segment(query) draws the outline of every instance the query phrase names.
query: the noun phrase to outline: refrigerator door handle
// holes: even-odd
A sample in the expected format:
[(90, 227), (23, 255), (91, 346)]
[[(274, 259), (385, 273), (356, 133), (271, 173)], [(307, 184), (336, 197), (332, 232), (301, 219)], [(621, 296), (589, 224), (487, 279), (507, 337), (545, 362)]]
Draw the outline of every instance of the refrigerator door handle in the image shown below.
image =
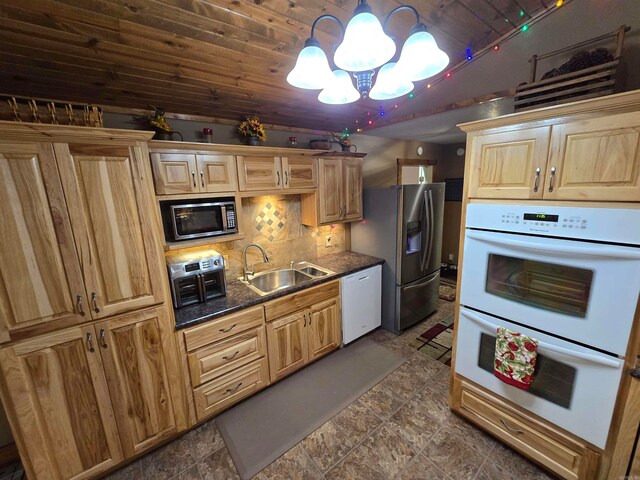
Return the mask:
[(439, 271), (436, 271), (436, 272), (429, 276), (425, 281), (418, 284), (405, 287), (402, 289), (406, 291), (418, 288), (421, 288), (427, 285), (435, 280), (439, 273)]
[(434, 225), (434, 215), (432, 191), (430, 190), (424, 192), (425, 211), (426, 213), (425, 217), (428, 233), (428, 245), (425, 246), (425, 253), (422, 260), (421, 269), (424, 271), (430, 263), (433, 249)]

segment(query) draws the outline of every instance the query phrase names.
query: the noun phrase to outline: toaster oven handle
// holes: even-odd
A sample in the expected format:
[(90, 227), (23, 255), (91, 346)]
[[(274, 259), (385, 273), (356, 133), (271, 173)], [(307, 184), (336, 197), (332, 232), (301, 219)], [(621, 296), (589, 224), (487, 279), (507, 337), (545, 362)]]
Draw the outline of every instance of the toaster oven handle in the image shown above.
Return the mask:
[(509, 248), (557, 254), (559, 253), (571, 257), (592, 257), (640, 260), (640, 250), (636, 251), (630, 249), (624, 250), (608, 247), (603, 245), (596, 247), (568, 246), (562, 245), (548, 245), (527, 241), (511, 239), (500, 239), (499, 235), (476, 231), (467, 231), (466, 236), (473, 239), (492, 244)]
[[(552, 352), (598, 364), (609, 367), (618, 368), (622, 365), (622, 362), (613, 358), (607, 358), (587, 353), (575, 351), (555, 345), (550, 344), (542, 341), (538, 341), (538, 347)], [(459, 313), (478, 324), (482, 325), (490, 330), (495, 331), (497, 326), (481, 318), (465, 309), (461, 309)]]

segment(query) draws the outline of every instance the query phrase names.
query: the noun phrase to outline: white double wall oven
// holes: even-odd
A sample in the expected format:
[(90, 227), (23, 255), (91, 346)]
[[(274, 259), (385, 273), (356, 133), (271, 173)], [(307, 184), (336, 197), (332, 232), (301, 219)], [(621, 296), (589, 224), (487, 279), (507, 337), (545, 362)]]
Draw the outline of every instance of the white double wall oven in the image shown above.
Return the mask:
[[(467, 208), (455, 369), (457, 373), (553, 423), (600, 448), (605, 447), (640, 292), (640, 210), (625, 209), (482, 204), (469, 204)], [(522, 390), (501, 382), (493, 373), (496, 329), (498, 325), (534, 337), (539, 341), (538, 360), (533, 382), (529, 390)]]

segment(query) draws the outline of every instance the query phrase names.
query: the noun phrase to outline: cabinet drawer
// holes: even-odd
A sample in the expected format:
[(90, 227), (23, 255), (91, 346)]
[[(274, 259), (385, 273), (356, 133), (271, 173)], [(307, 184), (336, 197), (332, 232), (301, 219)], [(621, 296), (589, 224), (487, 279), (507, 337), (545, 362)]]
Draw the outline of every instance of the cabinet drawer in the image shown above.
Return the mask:
[(199, 422), (215, 414), (268, 385), (269, 379), (268, 363), (266, 357), (240, 368), (224, 376), (205, 384), (198, 388), (194, 389), (194, 399), (197, 418)]
[(264, 356), (266, 352), (265, 330), (263, 325), (255, 329), (250, 330), (213, 345), (199, 349), (188, 355), (188, 361), (191, 379), (194, 387), (227, 373)]
[(327, 283), (282, 297), (265, 304), (265, 316), (267, 321), (271, 321), (284, 316), (310, 307), (314, 304), (339, 296), (339, 281), (335, 281)]
[(459, 413), (492, 433), (506, 443), (566, 479), (578, 479), (591, 478), (595, 475), (599, 455), (579, 442), (533, 418), (520, 413), (499, 399), (488, 394), (476, 387), (463, 381), (461, 387)]
[(238, 312), (193, 328), (185, 330), (184, 335), (186, 348), (189, 352), (212, 343), (228, 338), (246, 330), (257, 327), (263, 324), (264, 316), (263, 306), (252, 307)]

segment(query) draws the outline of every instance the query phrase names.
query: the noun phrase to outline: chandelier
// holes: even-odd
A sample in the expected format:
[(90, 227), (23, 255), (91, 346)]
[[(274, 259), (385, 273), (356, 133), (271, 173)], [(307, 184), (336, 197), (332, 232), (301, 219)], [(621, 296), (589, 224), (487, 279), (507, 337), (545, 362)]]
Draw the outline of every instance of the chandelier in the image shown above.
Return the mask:
[[(414, 7), (407, 5), (398, 6), (387, 15), (383, 24), (371, 13), (371, 9), (366, 0), (358, 0), (358, 4), (346, 28), (338, 18), (332, 15), (321, 15), (312, 24), (310, 36), (299, 54), (294, 68), (287, 77), (288, 83), (298, 88), (321, 90), (318, 97), (319, 101), (328, 104), (347, 104), (362, 98), (385, 100), (402, 96), (414, 90), (414, 82), (426, 79), (442, 71), (449, 64), (449, 57), (438, 46), (434, 38), (420, 20), (419, 14)], [(410, 10), (416, 15), (416, 22), (403, 46), (397, 62), (389, 62), (396, 54), (396, 45), (393, 39), (385, 33), (386, 27), (392, 15), (403, 10)], [(339, 24), (343, 34), (342, 41), (335, 50), (333, 61), (337, 68), (332, 71), (326, 55), (314, 35), (316, 25), (323, 19), (330, 19)], [(354, 87), (352, 76), (357, 83)]]

